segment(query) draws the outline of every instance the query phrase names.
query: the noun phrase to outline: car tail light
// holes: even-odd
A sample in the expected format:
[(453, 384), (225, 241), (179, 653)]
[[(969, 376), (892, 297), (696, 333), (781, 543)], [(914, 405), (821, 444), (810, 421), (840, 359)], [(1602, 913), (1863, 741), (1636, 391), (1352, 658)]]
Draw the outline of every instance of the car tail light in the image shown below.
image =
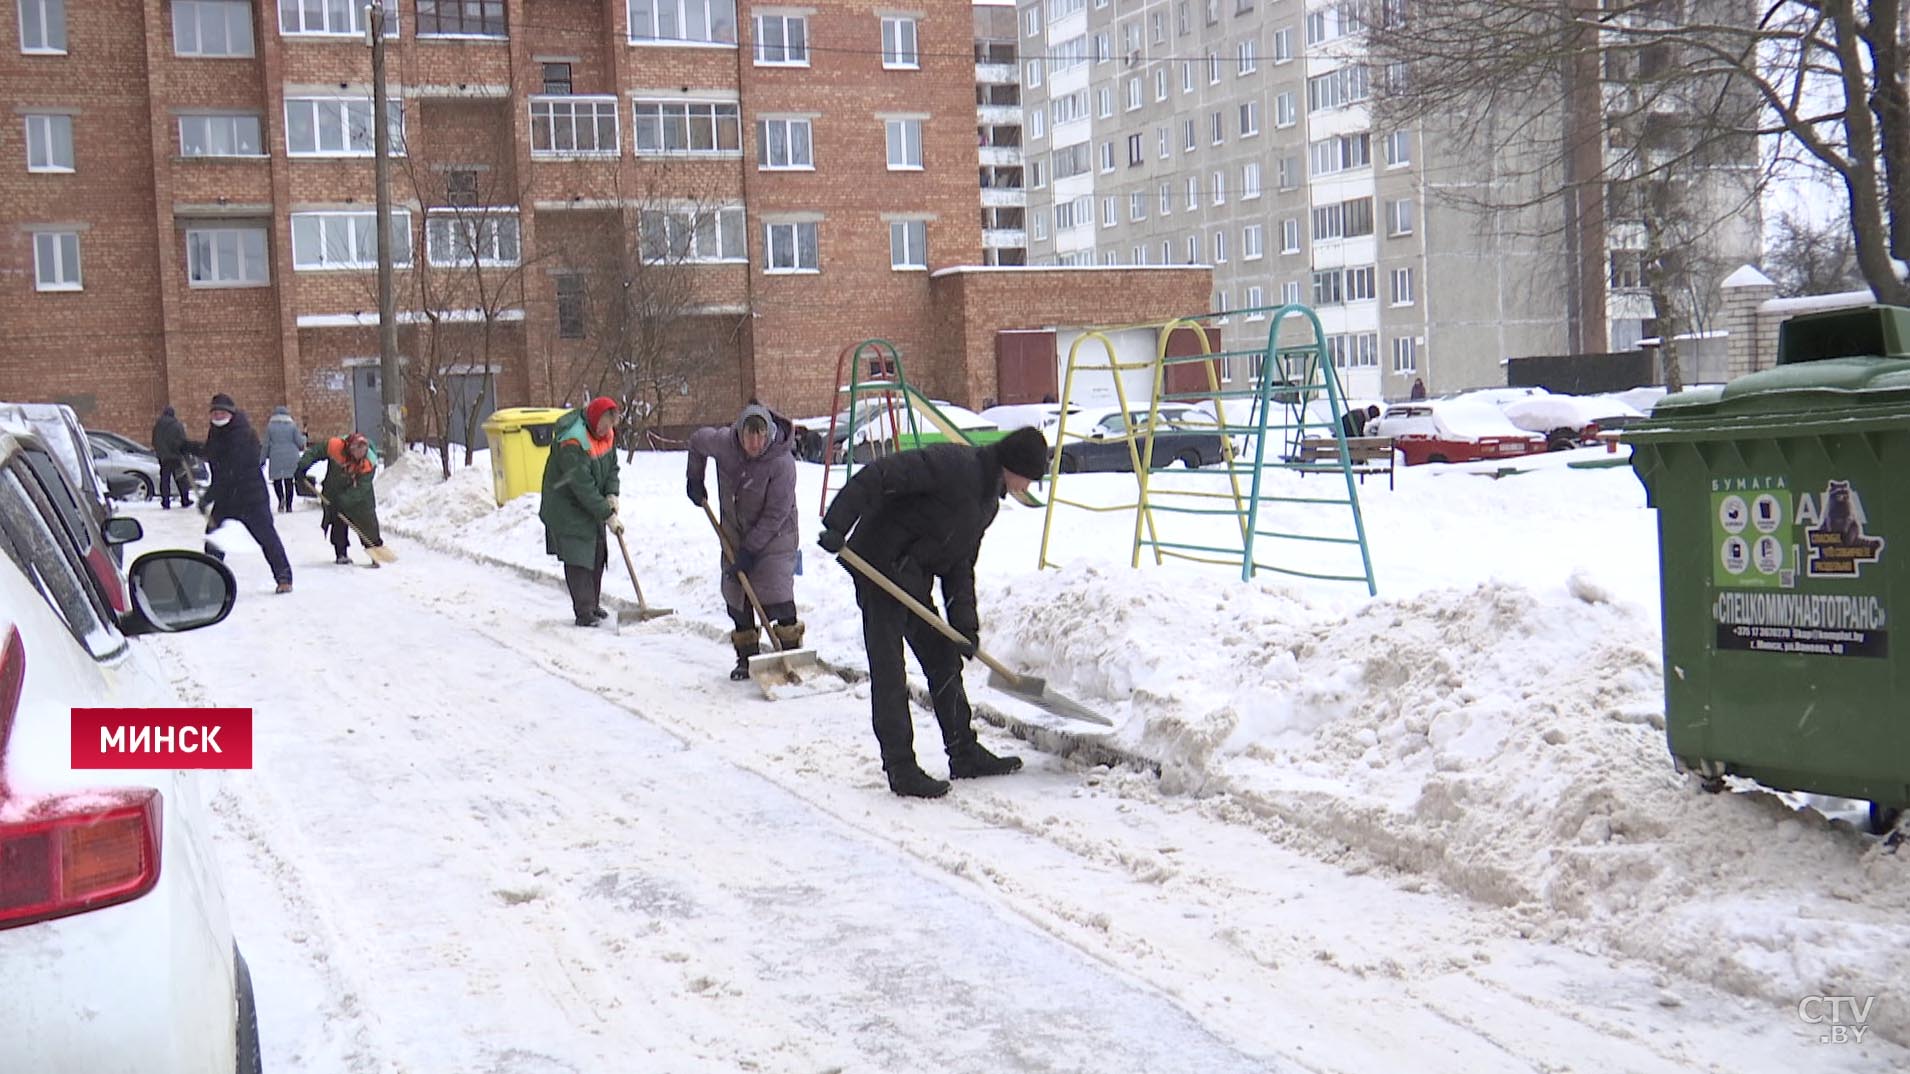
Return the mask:
[(0, 651), (0, 930), (136, 899), (155, 887), (160, 869), (161, 796), (152, 788), (93, 790), (28, 801), (12, 793), (6, 767), (7, 749), (24, 685), (25, 647), (15, 628)]

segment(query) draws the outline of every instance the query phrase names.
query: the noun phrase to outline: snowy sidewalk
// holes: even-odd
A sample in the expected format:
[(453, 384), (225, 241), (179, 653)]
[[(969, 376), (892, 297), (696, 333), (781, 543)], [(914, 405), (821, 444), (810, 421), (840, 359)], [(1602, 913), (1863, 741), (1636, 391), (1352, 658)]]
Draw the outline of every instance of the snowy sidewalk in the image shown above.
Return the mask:
[[(667, 620), (620, 636), (571, 628), (562, 591), (408, 545), (398, 566), (377, 572), (332, 566), (309, 511), (281, 527), (300, 575), (292, 597), (270, 598), (262, 562), (243, 538), (229, 542), (243, 593), (229, 624), (159, 643), (190, 702), (254, 706), (258, 767), (223, 781), (224, 855), (238, 931), (258, 978), (270, 1068), (297, 1071), (1041, 1071), (1902, 1069), (1902, 1053), (1887, 1046), (1826, 1048), (1785, 1012), (1508, 934), (1502, 920), (1392, 878), (1353, 875), (1278, 847), (1278, 821), (1239, 816), (1235, 802), (1160, 797), (1150, 778), (1034, 758), (1023, 775), (958, 787), (943, 803), (900, 802), (882, 789), (863, 700), (850, 693), (770, 704), (727, 680), (724, 648)], [(154, 544), (195, 544), (194, 516), (146, 514)], [(932, 772), (941, 763), (922, 715), (917, 745)]]

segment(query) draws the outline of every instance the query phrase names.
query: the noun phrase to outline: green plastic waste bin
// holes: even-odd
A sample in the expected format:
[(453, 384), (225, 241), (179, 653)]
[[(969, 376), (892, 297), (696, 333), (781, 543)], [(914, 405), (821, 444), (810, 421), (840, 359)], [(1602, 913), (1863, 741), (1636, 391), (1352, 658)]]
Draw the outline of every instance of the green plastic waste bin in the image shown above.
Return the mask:
[(1632, 464), (1658, 514), (1668, 744), (1675, 761), (1715, 782), (1731, 773), (1770, 787), (1870, 800), (1874, 824), (1910, 803), (1910, 636), (1892, 638), (1895, 615), (1910, 617), (1910, 309), (1875, 306), (1793, 318), (1781, 327), (1776, 367), (1717, 386), (1669, 395), (1623, 437), (1633, 447)]
[(553, 437), (555, 423), (570, 411), (563, 408), (518, 407), (497, 410), (487, 418), (482, 427), (487, 437), (494, 483), (494, 498), (499, 506), (520, 495), (541, 490), (543, 471)]

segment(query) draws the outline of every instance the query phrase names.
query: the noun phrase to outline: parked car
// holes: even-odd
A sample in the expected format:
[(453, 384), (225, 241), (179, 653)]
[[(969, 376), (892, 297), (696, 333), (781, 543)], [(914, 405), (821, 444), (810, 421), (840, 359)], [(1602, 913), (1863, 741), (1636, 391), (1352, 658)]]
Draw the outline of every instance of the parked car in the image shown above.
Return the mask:
[(1368, 437), (1389, 437), (1407, 465), (1472, 461), (1519, 456), (1547, 450), (1545, 438), (1515, 427), (1496, 404), (1482, 400), (1456, 399), (1432, 399), (1391, 405), (1364, 431)]
[[(1059, 469), (1064, 473), (1091, 472), (1133, 472), (1134, 463), (1126, 437), (1131, 433), (1145, 435), (1149, 414), (1148, 408), (1138, 407), (1125, 411), (1118, 408), (1087, 409), (1068, 418), (1066, 424), (1069, 435), (1060, 446)], [(1201, 430), (1214, 428), (1213, 416), (1184, 405), (1162, 405), (1159, 411), (1161, 425), (1154, 430), (1153, 467), (1161, 470), (1177, 462), (1188, 468), (1218, 464), (1226, 456), (1222, 437), (1218, 432)], [(1145, 442), (1137, 440), (1132, 446), (1133, 453), (1145, 452)]]
[(100, 771), (72, 768), (72, 708), (176, 704), (157, 661), (131, 636), (209, 627), (229, 614), (236, 589), (226, 567), (194, 551), (170, 550), (141, 555), (123, 577), (99, 548), (139, 539), (138, 520), (118, 516), (101, 526), (73, 507), (81, 496), (43, 441), (0, 431), (0, 759), (0, 981), (9, 982), (0, 1011), (0, 1070), (192, 1074), (260, 1071), (257, 1027), (249, 976), (232, 935), (213, 853), (208, 813), (191, 774), (165, 769)]
[[(1063, 408), (1060, 403), (1035, 403), (1031, 404), (1008, 404), (987, 408), (979, 412), (979, 417), (993, 424), (1005, 433), (1024, 427), (1033, 427), (1042, 431), (1052, 443), (1055, 429), (1059, 423)], [(1066, 411), (1070, 415), (1079, 414), (1081, 407), (1070, 404)]]
[(1644, 417), (1637, 410), (1621, 401), (1608, 396), (1580, 396), (1548, 394), (1509, 402), (1502, 408), (1509, 421), (1521, 429), (1545, 436), (1550, 450), (1561, 450), (1597, 443), (1600, 429), (1619, 429), (1629, 422)]
[[(105, 485), (107, 493), (113, 499), (138, 502), (153, 499), (159, 488), (160, 469), (156, 454), (138, 443), (118, 434), (87, 430), (86, 435), (90, 445), (93, 465)], [(203, 485), (210, 480), (209, 469), (202, 460), (192, 459), (190, 463), (194, 480)]]
[(75, 489), (88, 505), (97, 522), (103, 523), (111, 514), (104, 483), (92, 466), (92, 457), (85, 430), (72, 408), (62, 404), (32, 403), (0, 403), (0, 429), (13, 429), (33, 433), (66, 472)]

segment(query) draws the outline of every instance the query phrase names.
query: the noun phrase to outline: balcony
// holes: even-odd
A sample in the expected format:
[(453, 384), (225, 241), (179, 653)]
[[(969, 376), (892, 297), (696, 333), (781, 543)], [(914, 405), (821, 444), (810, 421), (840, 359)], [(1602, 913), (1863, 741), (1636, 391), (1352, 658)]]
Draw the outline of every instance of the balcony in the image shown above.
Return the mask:
[(983, 244), (985, 249), (1021, 249), (1027, 247), (1025, 229), (984, 229), (983, 234)]
[(978, 151), (980, 164), (992, 166), (1020, 166), (1024, 160), (1021, 146), (981, 146)]
[(1022, 122), (1022, 109), (1016, 105), (979, 105), (977, 110), (978, 120), (982, 124), (992, 126), (1019, 126)]
[(981, 205), (990, 208), (1018, 208), (1025, 207), (1027, 203), (1026, 192), (1019, 188), (982, 188), (981, 193)]
[(976, 82), (990, 84), (1019, 84), (1017, 65), (1010, 63), (977, 63), (976, 68)]

